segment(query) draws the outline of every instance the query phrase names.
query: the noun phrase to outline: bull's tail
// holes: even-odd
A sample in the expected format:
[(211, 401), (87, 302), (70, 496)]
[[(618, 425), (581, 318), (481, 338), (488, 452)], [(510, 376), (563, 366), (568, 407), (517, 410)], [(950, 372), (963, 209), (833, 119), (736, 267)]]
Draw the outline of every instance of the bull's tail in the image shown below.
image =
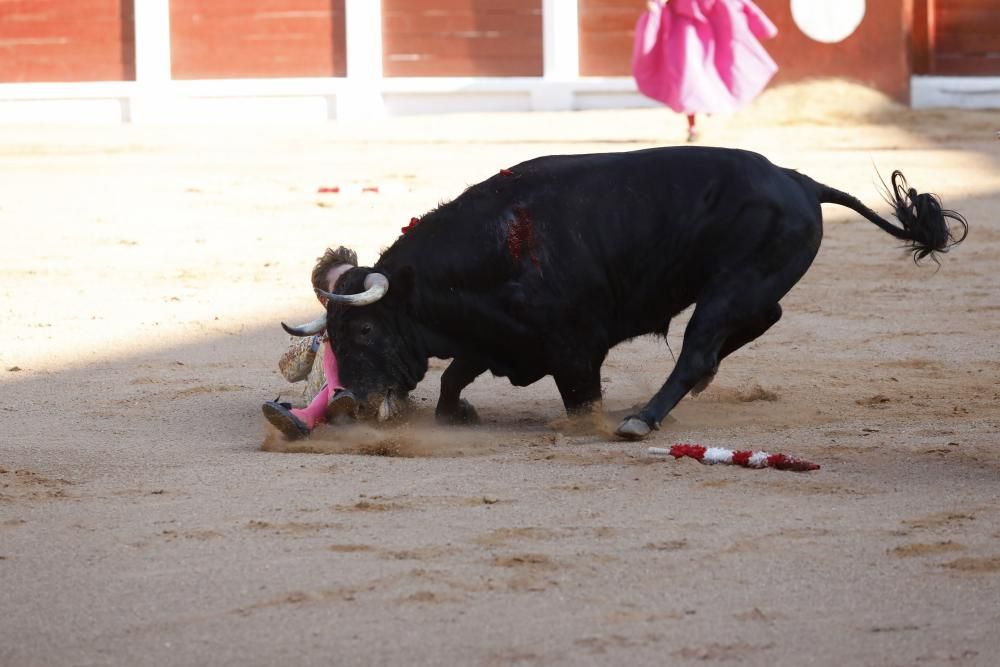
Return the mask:
[(916, 263), (928, 256), (937, 262), (936, 253), (944, 253), (965, 239), (968, 232), (968, 224), (964, 216), (953, 210), (943, 208), (939, 196), (928, 193), (918, 193), (916, 189), (909, 187), (902, 173), (897, 169), (891, 176), (892, 189), (886, 186), (886, 200), (894, 209), (894, 215), (903, 226), (898, 226), (883, 218), (852, 195), (818, 183), (820, 202), (838, 204), (852, 209), (891, 235), (906, 242), (907, 247)]

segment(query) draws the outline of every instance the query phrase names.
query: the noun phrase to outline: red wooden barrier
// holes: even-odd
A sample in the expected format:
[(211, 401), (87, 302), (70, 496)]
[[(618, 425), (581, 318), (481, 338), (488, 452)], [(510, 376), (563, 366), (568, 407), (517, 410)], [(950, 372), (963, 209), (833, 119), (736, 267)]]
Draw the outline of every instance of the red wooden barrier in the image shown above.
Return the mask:
[(943, 75), (1000, 75), (1000, 2), (996, 0), (918, 0), (918, 4), (926, 7), (923, 11), (928, 23), (925, 29), (928, 35), (926, 69), (928, 73)]
[(133, 80), (135, 75), (132, 0), (7, 0), (0, 3), (0, 82), (65, 82)]
[(542, 21), (541, 0), (382, 0), (383, 16), (383, 67), (386, 76), (541, 76), (543, 71)]
[(172, 70), (175, 79), (220, 78), (342, 76), (346, 73), (344, 14), (344, 0), (171, 0)]

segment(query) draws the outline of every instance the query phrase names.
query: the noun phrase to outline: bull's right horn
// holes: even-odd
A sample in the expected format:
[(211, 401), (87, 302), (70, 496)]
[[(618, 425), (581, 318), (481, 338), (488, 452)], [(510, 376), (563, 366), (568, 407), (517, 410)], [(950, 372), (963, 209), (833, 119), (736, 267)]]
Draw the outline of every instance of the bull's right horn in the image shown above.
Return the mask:
[(364, 283), (365, 291), (361, 293), (344, 295), (331, 293), (320, 289), (316, 289), (317, 294), (333, 302), (354, 306), (364, 306), (378, 301), (387, 293), (389, 286), (388, 278), (380, 273), (374, 272), (367, 275)]
[(293, 336), (304, 337), (318, 334), (325, 331), (327, 324), (327, 317), (324, 313), (324, 315), (311, 322), (297, 326), (290, 326), (282, 322), (281, 325), (286, 332)]

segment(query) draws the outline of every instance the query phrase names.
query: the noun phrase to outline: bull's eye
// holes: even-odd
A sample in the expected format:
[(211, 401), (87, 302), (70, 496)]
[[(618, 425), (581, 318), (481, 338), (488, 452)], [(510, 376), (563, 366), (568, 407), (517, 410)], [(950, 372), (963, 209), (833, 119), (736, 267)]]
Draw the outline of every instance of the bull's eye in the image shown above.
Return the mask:
[(370, 344), (373, 332), (373, 323), (365, 321), (361, 321), (359, 322), (355, 322), (352, 326), (352, 334), (354, 338), (359, 344), (366, 345)]

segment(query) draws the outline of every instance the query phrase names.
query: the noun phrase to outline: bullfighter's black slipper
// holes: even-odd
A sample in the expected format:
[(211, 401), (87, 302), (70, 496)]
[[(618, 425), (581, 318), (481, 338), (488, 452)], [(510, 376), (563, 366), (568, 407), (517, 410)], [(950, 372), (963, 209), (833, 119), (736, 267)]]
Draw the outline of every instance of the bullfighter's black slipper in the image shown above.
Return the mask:
[(268, 400), (262, 407), (262, 411), (266, 419), (290, 441), (305, 438), (310, 434), (310, 429), (290, 411), (290, 405)]

